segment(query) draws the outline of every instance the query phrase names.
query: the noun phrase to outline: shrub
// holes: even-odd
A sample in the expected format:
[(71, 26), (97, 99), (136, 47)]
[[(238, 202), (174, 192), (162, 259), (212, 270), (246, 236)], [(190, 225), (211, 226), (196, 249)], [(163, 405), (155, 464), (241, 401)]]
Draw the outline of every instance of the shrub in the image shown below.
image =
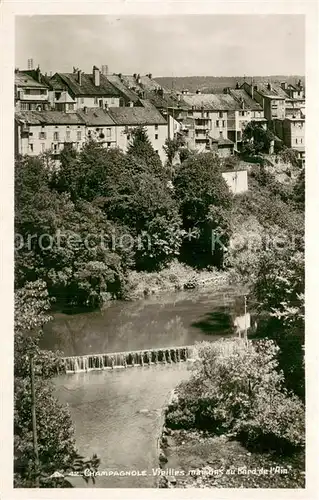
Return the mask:
[(194, 427), (221, 432), (227, 432), (255, 446), (267, 441), (269, 447), (277, 450), (283, 448), (301, 446), (304, 442), (303, 405), (299, 399), (288, 395), (283, 386), (284, 379), (282, 372), (278, 371), (278, 347), (272, 340), (250, 341), (247, 344), (239, 338), (229, 341), (222, 340), (213, 343), (205, 342), (198, 344), (198, 356), (191, 379), (181, 384), (177, 390), (178, 400), (169, 410), (167, 416), (167, 425), (171, 427)]

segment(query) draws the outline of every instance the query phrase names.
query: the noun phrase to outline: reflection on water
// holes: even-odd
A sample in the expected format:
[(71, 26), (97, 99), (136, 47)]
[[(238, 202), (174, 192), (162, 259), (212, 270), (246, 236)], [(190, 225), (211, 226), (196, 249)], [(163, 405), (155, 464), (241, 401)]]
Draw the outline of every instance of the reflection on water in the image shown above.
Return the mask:
[(216, 339), (223, 336), (233, 335), (234, 331), (233, 325), (234, 317), (243, 313), (243, 296), (238, 297), (238, 290), (226, 288), (222, 291), (213, 293), (193, 292), (181, 292), (133, 302), (116, 301), (110, 302), (104, 310), (70, 315), (59, 313), (55, 314), (53, 321), (46, 325), (45, 332), (41, 347), (54, 350), (61, 350), (67, 356), (128, 351), (145, 349), (191, 345), (196, 341)]
[[(96, 452), (101, 460), (100, 470), (127, 471), (147, 471), (147, 476), (101, 477), (97, 478), (95, 488), (111, 488), (124, 487), (131, 488), (155, 487), (156, 478), (151, 470), (158, 467), (157, 439), (161, 429), (161, 412), (172, 390), (180, 381), (188, 378), (190, 374), (186, 362), (167, 366), (162, 365), (122, 369), (104, 372), (91, 372), (60, 376), (55, 379), (56, 395), (61, 402), (69, 404), (76, 433), (76, 443), (81, 454), (87, 458)], [(75, 487), (86, 487), (85, 482), (79, 477), (73, 480)], [(88, 486), (93, 487), (91, 482)]]

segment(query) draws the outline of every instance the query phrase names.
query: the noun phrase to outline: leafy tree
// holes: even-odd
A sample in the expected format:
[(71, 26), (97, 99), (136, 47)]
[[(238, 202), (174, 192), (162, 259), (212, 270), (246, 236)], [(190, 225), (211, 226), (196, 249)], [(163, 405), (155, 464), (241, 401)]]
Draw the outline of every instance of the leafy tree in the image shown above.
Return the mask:
[(168, 163), (171, 167), (176, 156), (179, 151), (185, 144), (185, 140), (183, 136), (179, 135), (176, 135), (178, 136), (172, 139), (168, 138), (167, 138), (165, 142), (164, 149), (168, 162)]
[(129, 227), (136, 242), (135, 247), (135, 261), (137, 269), (143, 269), (147, 270), (156, 269), (164, 265), (178, 255), (183, 234), (177, 201), (172, 197), (172, 191), (167, 183), (147, 172), (143, 172), (126, 176), (118, 190), (117, 195), (111, 199), (107, 200), (104, 209), (114, 221), (120, 221)]
[(187, 262), (197, 266), (205, 266), (213, 264), (221, 266), (222, 262), (224, 249), (227, 245), (229, 234), (229, 219), (232, 200), (232, 196), (221, 174), (219, 158), (213, 154), (205, 153), (191, 157), (182, 164), (176, 175), (174, 183), (176, 197), (180, 202), (184, 229), (189, 235), (184, 241), (182, 248), (182, 256)]
[(168, 176), (166, 174), (159, 156), (153, 148), (148, 136), (145, 128), (141, 126), (135, 128), (132, 132), (132, 139), (127, 151), (128, 160), (135, 158), (142, 162), (145, 171), (150, 173), (161, 178), (165, 178)]
[(242, 152), (245, 155), (257, 155), (261, 153), (268, 153), (269, 151), (270, 144), (274, 137), (273, 133), (269, 130), (265, 130), (259, 122), (252, 121), (247, 124), (242, 136), (243, 143)]
[[(62, 366), (60, 358), (54, 353), (40, 350), (38, 346), (41, 337), (43, 324), (49, 320), (48, 312), (50, 305), (48, 294), (44, 282), (40, 281), (29, 283), (23, 288), (17, 291), (15, 295), (15, 347), (14, 370), (15, 381), (14, 390), (14, 481), (15, 487), (34, 487), (38, 483), (40, 487), (72, 487), (71, 483), (64, 477), (73, 472), (81, 471), (85, 468), (96, 470), (99, 465), (99, 460), (95, 454), (90, 460), (85, 460), (78, 452), (75, 445), (73, 426), (69, 412), (55, 399), (53, 386), (50, 380)], [(39, 465), (36, 468), (35, 455), (33, 444), (33, 431), (31, 407), (32, 403), (30, 371), (30, 358), (34, 359), (36, 429), (37, 435)], [(58, 478), (51, 477), (57, 470), (62, 475)]]
[[(132, 251), (119, 243), (122, 234), (128, 234), (130, 230), (108, 220), (104, 213), (96, 206), (80, 200), (72, 202), (68, 193), (58, 193), (50, 189), (47, 184), (41, 187), (28, 198), (28, 182), (24, 195), (17, 199), (16, 224), (16, 231), (19, 235), (16, 253), (16, 284), (21, 287), (27, 281), (32, 281), (40, 278), (46, 281), (51, 296), (58, 297), (62, 303), (96, 306), (106, 299), (115, 296), (121, 296), (127, 268), (132, 264)], [(30, 168), (26, 165), (26, 172)]]

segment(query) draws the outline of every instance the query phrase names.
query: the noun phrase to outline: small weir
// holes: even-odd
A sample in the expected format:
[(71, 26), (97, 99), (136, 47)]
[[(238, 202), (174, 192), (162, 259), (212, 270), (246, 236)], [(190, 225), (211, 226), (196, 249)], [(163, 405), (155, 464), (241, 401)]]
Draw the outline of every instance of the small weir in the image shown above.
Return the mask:
[(74, 373), (95, 370), (101, 370), (117, 368), (122, 368), (155, 364), (178, 363), (189, 359), (193, 359), (195, 354), (195, 346), (186, 346), (182, 347), (167, 348), (125, 352), (79, 356), (64, 357), (63, 360), (66, 373)]

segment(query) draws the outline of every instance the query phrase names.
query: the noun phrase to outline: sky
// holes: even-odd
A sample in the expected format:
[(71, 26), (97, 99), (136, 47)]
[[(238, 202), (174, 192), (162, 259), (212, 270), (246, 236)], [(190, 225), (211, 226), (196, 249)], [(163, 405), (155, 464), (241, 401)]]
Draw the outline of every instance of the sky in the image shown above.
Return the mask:
[(296, 15), (242, 15), (238, 15), (124, 16), (17, 16), (16, 21), (16, 55), (15, 66), (21, 69), (27, 69), (28, 58), (33, 58), (34, 66), (40, 65), (42, 72), (72, 72), (74, 66), (91, 73), (93, 64), (100, 67), (104, 64), (108, 65), (109, 72), (128, 74), (138, 73), (143, 74), (151, 73), (155, 76), (228, 76), (301, 75), (305, 74), (305, 34), (304, 17)]

